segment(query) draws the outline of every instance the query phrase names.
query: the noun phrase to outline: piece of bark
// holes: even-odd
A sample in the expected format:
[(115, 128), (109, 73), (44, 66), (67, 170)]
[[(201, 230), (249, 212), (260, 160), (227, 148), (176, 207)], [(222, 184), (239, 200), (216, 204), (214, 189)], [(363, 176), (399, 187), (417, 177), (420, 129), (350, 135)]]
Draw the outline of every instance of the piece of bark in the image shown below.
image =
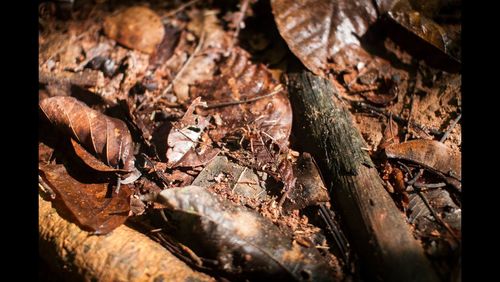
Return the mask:
[(144, 235), (128, 227), (122, 225), (106, 236), (91, 236), (74, 224), (67, 221), (59, 216), (55, 209), (51, 208), (51, 203), (46, 201), (39, 197), (39, 254), (48, 264), (69, 281), (216, 281), (207, 275), (194, 271), (161, 246)]
[(424, 253), (422, 246), (413, 236), (403, 216), (385, 189), (376, 169), (367, 152), (362, 148), (367, 146), (354, 125), (350, 114), (334, 96), (334, 90), (330, 82), (305, 71), (289, 74), (289, 92), (296, 123), (295, 131), (297, 136), (302, 136), (304, 150), (310, 151), (322, 167), (327, 185), (333, 198), (333, 205), (339, 209), (348, 232), (353, 246), (371, 274), (371, 279), (386, 281), (439, 281)]

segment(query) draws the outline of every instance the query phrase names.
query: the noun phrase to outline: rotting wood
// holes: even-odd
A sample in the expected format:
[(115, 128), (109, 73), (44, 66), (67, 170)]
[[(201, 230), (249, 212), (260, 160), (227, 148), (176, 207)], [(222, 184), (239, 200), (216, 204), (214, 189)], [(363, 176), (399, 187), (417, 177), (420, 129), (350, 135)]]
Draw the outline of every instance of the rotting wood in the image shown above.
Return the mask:
[(333, 206), (339, 210), (350, 237), (353, 246), (374, 278), (385, 281), (439, 281), (424, 253), (422, 246), (413, 236), (408, 225), (385, 189), (376, 169), (367, 152), (362, 148), (366, 146), (359, 132), (354, 126), (351, 116), (334, 94), (334, 89), (330, 82), (307, 71), (301, 71), (288, 74), (288, 85), (294, 116), (294, 132), (307, 142), (302, 143), (304, 151), (310, 151), (322, 168), (326, 183), (333, 198)]
[(58, 270), (64, 278), (70, 281), (198, 281), (216, 281), (210, 277), (193, 270), (161, 246), (144, 235), (128, 227), (122, 225), (106, 236), (92, 236), (87, 232), (83, 231), (76, 225), (60, 217), (50, 203), (39, 197), (39, 254), (50, 266)]
[(103, 75), (100, 71), (90, 70), (85, 70), (78, 73), (67, 72), (63, 72), (56, 74), (51, 73), (44, 71), (39, 71), (39, 83), (44, 84), (51, 84), (56, 83), (60, 84), (73, 85), (84, 87), (99, 87), (104, 85), (104, 79)]

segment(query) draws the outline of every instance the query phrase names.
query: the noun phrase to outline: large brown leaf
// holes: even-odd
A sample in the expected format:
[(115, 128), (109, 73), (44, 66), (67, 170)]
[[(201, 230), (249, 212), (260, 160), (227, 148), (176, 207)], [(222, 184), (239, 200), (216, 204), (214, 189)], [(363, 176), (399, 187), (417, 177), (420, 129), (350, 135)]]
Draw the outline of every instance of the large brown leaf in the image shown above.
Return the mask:
[(359, 45), (359, 37), (365, 33), (370, 25), (377, 19), (377, 13), (372, 0), (354, 0), (346, 1), (339, 0), (335, 1), (329, 0), (272, 0), (271, 4), (276, 23), (280, 33), (293, 53), (297, 56), (308, 69), (319, 75), (323, 74), (329, 60), (344, 48), (350, 45)]
[(128, 171), (134, 170), (134, 166), (133, 145), (130, 133), (125, 123), (121, 120), (109, 117), (88, 107), (88, 106), (72, 97), (62, 96), (44, 99), (40, 103), (40, 107), (42, 112), (53, 125), (61, 131), (77, 141), (88, 151), (107, 165), (113, 168), (122, 168)]
[(77, 223), (83, 230), (95, 232), (97, 234), (106, 234), (122, 224), (127, 219), (130, 208), (129, 200), (131, 193), (130, 188), (126, 185), (121, 185), (118, 193), (111, 191), (108, 183), (85, 183), (78, 180), (71, 176), (63, 165), (42, 165), (40, 168), (41, 176), (46, 183), (56, 194), (56, 206), (59, 212), (67, 215)]
[(187, 245), (198, 255), (216, 261), (221, 270), (233, 274), (248, 274), (257, 281), (261, 279), (270, 278), (280, 281), (334, 281), (338, 280), (333, 269), (324, 260), (318, 250), (313, 247), (306, 248), (293, 241), (291, 232), (285, 229), (281, 229), (255, 211), (243, 206), (237, 206), (229, 200), (221, 200), (205, 188), (197, 186), (186, 186), (188, 187), (167, 189), (161, 192), (156, 200), (167, 207), (167, 211), (171, 214), (173, 221), (178, 222), (174, 236), (182, 243)]

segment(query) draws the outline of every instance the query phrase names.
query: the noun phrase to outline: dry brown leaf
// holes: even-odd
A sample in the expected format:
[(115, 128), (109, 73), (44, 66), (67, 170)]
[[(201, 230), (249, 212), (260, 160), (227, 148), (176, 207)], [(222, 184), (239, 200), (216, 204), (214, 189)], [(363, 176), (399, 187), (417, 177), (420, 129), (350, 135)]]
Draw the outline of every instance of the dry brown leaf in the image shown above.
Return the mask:
[(63, 165), (43, 165), (40, 167), (41, 175), (44, 180), (56, 194), (56, 204), (60, 213), (65, 213), (79, 225), (83, 230), (95, 232), (97, 234), (106, 234), (122, 224), (127, 218), (130, 210), (129, 203), (129, 199), (132, 192), (130, 188), (125, 184), (121, 185), (120, 189), (117, 194), (116, 191), (110, 191), (109, 183), (88, 183), (77, 180), (68, 173)]
[(311, 155), (305, 151), (297, 160), (293, 167), (293, 175), (297, 178), (295, 188), (289, 194), (289, 200), (284, 202), (284, 208), (289, 210), (294, 209), (301, 209), (308, 206), (315, 205), (322, 202), (328, 202), (330, 199), (327, 189), (324, 184), (318, 168)]
[(163, 39), (165, 31), (160, 17), (153, 11), (147, 7), (135, 6), (134, 7), (130, 7), (106, 18), (103, 23), (104, 31), (107, 36), (115, 40), (119, 43), (127, 47), (141, 51), (148, 54), (152, 54)]
[(441, 25), (432, 19), (443, 10), (454, 5), (446, 2), (448, 1), (421, 1), (399, 0), (393, 3), (388, 13), (389, 18), (408, 31), (414, 34), (423, 40), (421, 44), (428, 43), (447, 55), (454, 60), (460, 61), (460, 45), (459, 38), (449, 30), (445, 29), (446, 23)]
[(110, 172), (125, 173), (128, 171), (120, 169), (116, 169), (105, 164), (101, 161), (96, 158), (86, 150), (77, 142), (73, 139), (71, 139), (71, 144), (75, 153), (78, 157), (80, 159), (88, 166), (93, 169), (97, 171), (104, 172)]
[(45, 99), (40, 102), (40, 109), (47, 119), (58, 129), (68, 136), (76, 140), (88, 151), (107, 165), (113, 168), (120, 168), (129, 171), (134, 170), (134, 166), (133, 145), (130, 133), (125, 123), (121, 120), (109, 117), (88, 107), (88, 106), (72, 97), (60, 96)]
[(385, 153), (388, 158), (393, 158), (411, 161), (440, 174), (454, 186), (460, 186), (461, 176), (461, 157), (460, 153), (455, 152), (451, 149), (442, 143), (434, 140), (413, 140), (404, 143), (391, 145), (385, 148)]
[(228, 189), (231, 189), (235, 194), (254, 199), (264, 199), (267, 195), (264, 188), (260, 185), (261, 183), (257, 174), (254, 170), (240, 165), (229, 160), (224, 156), (219, 156), (207, 165), (204, 168), (192, 183), (191, 185), (204, 187), (208, 187), (216, 183), (216, 178), (222, 175), (227, 176), (228, 182)]
[(289, 0), (271, 0), (272, 9), (279, 32), (286, 42), (290, 49), (302, 62), (308, 69), (318, 75), (324, 74), (329, 60), (336, 56), (338, 52), (349, 46), (359, 45), (359, 38), (367, 31), (369, 26), (376, 20), (377, 16), (373, 0), (339, 0), (335, 1), (327, 0), (303, 0), (299, 1)]
[(285, 229), (281, 229), (255, 211), (243, 206), (237, 206), (232, 202), (226, 199), (222, 200), (205, 188), (197, 186), (189, 186), (181, 188), (165, 189), (158, 195), (157, 201), (166, 206), (166, 210), (178, 224), (174, 235), (181, 243), (185, 244), (198, 255), (216, 261), (221, 270), (233, 274), (246, 274), (258, 280), (269, 278), (281, 281), (337, 281), (336, 274), (333, 268), (327, 264), (317, 249), (303, 247), (293, 242), (291, 232)]
[(201, 81), (211, 79), (216, 66), (216, 62), (221, 59), (229, 46), (231, 38), (224, 31), (218, 20), (216, 15), (218, 11), (214, 10), (208, 10), (203, 12), (195, 11), (191, 12), (192, 23), (188, 26), (198, 37), (201, 42), (198, 54), (191, 54), (191, 60), (186, 62), (183, 72), (178, 74), (173, 83), (173, 90), (179, 101), (184, 102), (188, 100), (190, 91), (190, 86)]
[[(209, 81), (205, 81), (197, 85), (192, 92), (193, 97), (200, 96), (210, 105), (248, 100), (274, 92), (279, 92), (274, 95), (251, 102), (211, 108), (206, 111), (212, 115), (219, 115), (223, 123), (210, 133), (216, 142), (229, 134), (233, 134), (239, 131), (249, 129), (247, 125), (261, 131), (263, 140), (273, 139), (272, 141), (284, 147), (288, 146), (288, 139), (291, 131), (292, 119), (291, 106), (285, 90), (275, 91), (279, 85), (273, 79), (270, 71), (263, 64), (253, 64), (250, 60), (250, 55), (245, 51), (239, 48), (235, 48), (230, 57), (224, 62), (220, 68), (221, 75)], [(254, 135), (255, 146), (259, 146), (262, 140)]]

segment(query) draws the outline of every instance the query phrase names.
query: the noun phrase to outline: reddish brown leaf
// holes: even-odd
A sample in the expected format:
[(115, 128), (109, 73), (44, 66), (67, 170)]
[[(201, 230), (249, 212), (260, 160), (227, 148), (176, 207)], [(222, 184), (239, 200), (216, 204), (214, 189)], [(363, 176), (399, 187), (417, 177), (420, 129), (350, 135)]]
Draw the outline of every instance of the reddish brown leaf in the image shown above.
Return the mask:
[(59, 96), (46, 99), (40, 102), (40, 107), (43, 113), (52, 124), (61, 131), (77, 141), (88, 151), (109, 166), (113, 168), (122, 168), (128, 171), (132, 171), (134, 167), (133, 145), (130, 133), (126, 125), (123, 121), (113, 118), (107, 116), (90, 108), (83, 103), (72, 97)]
[[(210, 132), (216, 142), (228, 134), (250, 129), (247, 126), (260, 130), (265, 140), (270, 136), (278, 145), (287, 145), (292, 123), (292, 115), (290, 103), (286, 94), (286, 90), (275, 91), (278, 85), (274, 80), (270, 72), (264, 65), (251, 63), (248, 52), (236, 47), (232, 54), (220, 67), (221, 75), (212, 80), (198, 84), (193, 90), (193, 97), (200, 96), (205, 99), (211, 108), (206, 111), (213, 115), (219, 115), (223, 124)], [(223, 104), (253, 99), (277, 91), (275, 95), (250, 102), (224, 106)], [(260, 141), (258, 137), (255, 141)]]
[(179, 101), (184, 102), (188, 100), (191, 86), (198, 82), (211, 79), (216, 66), (216, 62), (220, 60), (230, 45), (231, 38), (224, 30), (217, 17), (217, 11), (213, 10), (209, 10), (202, 12), (194, 10), (190, 15), (193, 19), (188, 26), (188, 29), (193, 31), (199, 38), (197, 49), (198, 52), (194, 51), (179, 72), (173, 81), (173, 90)]
[(385, 148), (385, 152), (388, 158), (396, 158), (411, 161), (425, 167), (446, 177), (447, 180), (455, 180), (452, 185), (461, 180), (461, 155), (440, 142), (432, 140), (414, 140), (403, 143), (391, 145)]
[(146, 7), (135, 6), (126, 9), (106, 18), (103, 25), (105, 34), (119, 43), (127, 47), (141, 51), (150, 54), (154, 52), (162, 40), (165, 32), (161, 19), (154, 11)]
[(71, 138), (71, 143), (73, 147), (75, 154), (87, 165), (91, 168), (97, 171), (106, 172), (127, 172), (127, 171), (120, 169), (116, 169), (109, 166), (105, 164), (101, 161), (96, 158), (92, 155), (86, 150), (77, 142), (72, 139)]
[(376, 20), (377, 14), (372, 0), (339, 0), (335, 1), (327, 0), (304, 0), (300, 1), (288, 0), (273, 0), (271, 4), (276, 23), (279, 31), (291, 50), (302, 62), (309, 69), (319, 75), (323, 74), (328, 61), (344, 48), (350, 45), (359, 45), (359, 37), (365, 33), (370, 25)]
[(119, 192), (111, 191), (107, 183), (84, 183), (74, 178), (68, 173), (63, 165), (43, 165), (40, 169), (44, 180), (56, 194), (56, 207), (64, 210), (57, 210), (70, 216), (82, 229), (100, 234), (106, 234), (122, 224), (127, 219), (130, 208), (129, 200), (131, 193), (131, 189), (126, 185), (121, 185)]

